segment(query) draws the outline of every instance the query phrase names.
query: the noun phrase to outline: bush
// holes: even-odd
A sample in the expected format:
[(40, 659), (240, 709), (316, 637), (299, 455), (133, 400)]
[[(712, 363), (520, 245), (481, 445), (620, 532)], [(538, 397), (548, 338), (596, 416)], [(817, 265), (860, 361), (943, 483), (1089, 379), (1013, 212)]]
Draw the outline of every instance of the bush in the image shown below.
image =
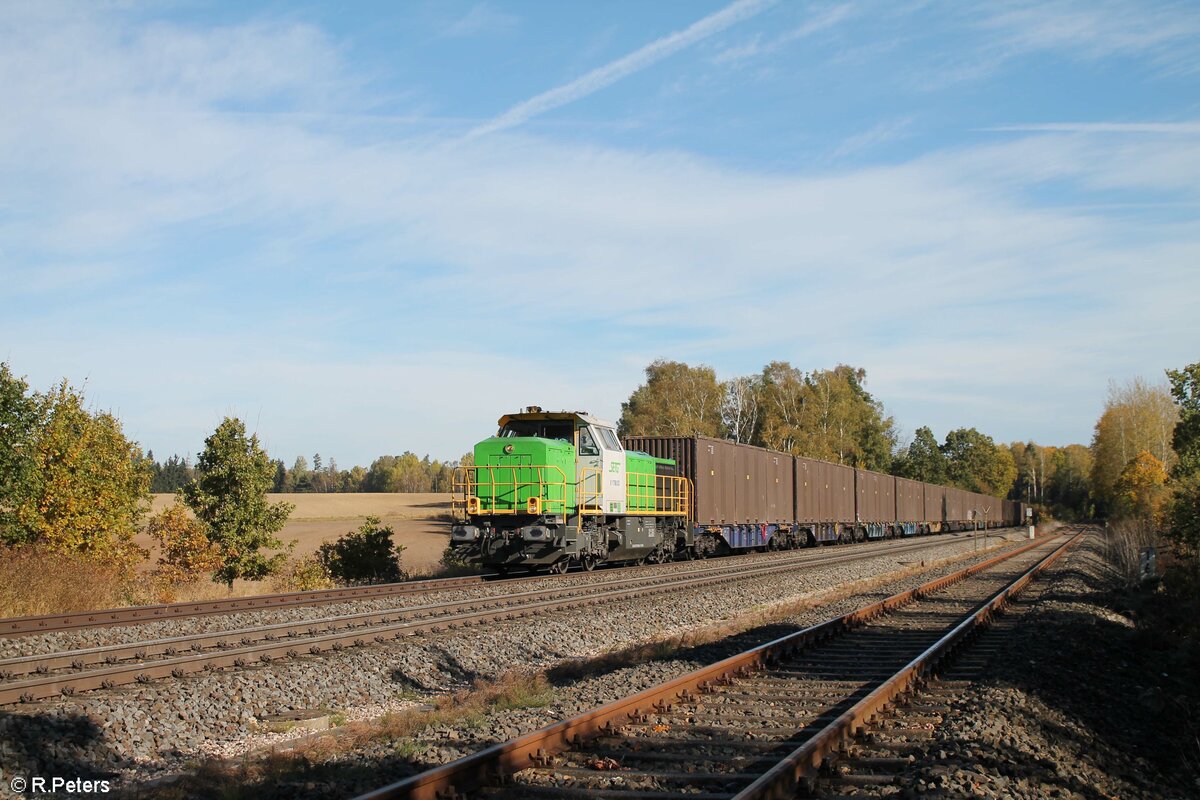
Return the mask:
[(335, 584), (329, 572), (319, 559), (317, 554), (311, 554), (289, 562), (273, 579), (272, 585), (273, 591), (280, 592), (307, 591), (334, 588)]
[(148, 523), (147, 532), (159, 545), (161, 552), (154, 574), (158, 581), (167, 585), (190, 583), (212, 575), (223, 566), (224, 560), (219, 546), (207, 538), (203, 526), (189, 514), (186, 508), (177, 501), (174, 505), (151, 517)]
[(456, 576), (476, 574), (481, 571), (479, 567), (468, 562), (452, 544), (448, 544), (444, 551), (440, 561), (441, 565), (440, 574), (447, 576)]
[(319, 548), (316, 555), (318, 562), (336, 582), (345, 585), (359, 585), (385, 583), (401, 581), (406, 577), (400, 566), (401, 553), (405, 548), (392, 542), (393, 532), (391, 526), (382, 526), (380, 518), (369, 516), (358, 530), (349, 532), (334, 542), (323, 543)]

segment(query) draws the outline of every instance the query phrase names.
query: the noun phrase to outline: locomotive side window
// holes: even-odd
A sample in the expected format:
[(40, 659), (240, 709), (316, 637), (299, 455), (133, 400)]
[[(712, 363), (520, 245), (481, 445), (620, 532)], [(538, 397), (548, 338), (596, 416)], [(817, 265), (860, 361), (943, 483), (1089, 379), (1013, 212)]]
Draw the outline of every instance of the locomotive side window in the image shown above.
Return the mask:
[(597, 429), (607, 449), (620, 451), (622, 449), (618, 439), (610, 428), (601, 427)]
[(581, 428), (579, 431), (579, 456), (595, 456), (599, 455), (599, 450), (588, 428)]

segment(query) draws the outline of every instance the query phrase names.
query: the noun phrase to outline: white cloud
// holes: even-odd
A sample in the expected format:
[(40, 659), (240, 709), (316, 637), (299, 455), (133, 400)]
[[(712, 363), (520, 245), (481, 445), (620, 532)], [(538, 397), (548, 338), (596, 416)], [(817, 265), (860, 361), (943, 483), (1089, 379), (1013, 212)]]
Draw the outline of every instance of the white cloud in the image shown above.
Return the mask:
[[(1200, 330), (1189, 305), (1200, 292), (1196, 221), (1164, 222), (1031, 202), (1031, 191), (1053, 181), (1086, 198), (1092, 190), (1195, 200), (1200, 192), (1200, 143), (1140, 130), (1116, 137), (1040, 131), (993, 144), (931, 154), (900, 165), (763, 175), (680, 154), (565, 145), (508, 133), (445, 146), (382, 136), (368, 144), (303, 116), (252, 116), (216, 110), (239, 93), (236, 67), (211, 82), (190, 79), (212, 54), (199, 47), (135, 47), (103, 26), (79, 19), (59, 30), (49, 25), (23, 49), (0, 45), (0, 74), (18, 67), (39, 85), (0, 80), (0, 106), (19, 100), (23, 113), (0, 119), (0, 207), (13, 211), (0, 229), (0, 295), (22, 294), (0, 326), (13, 367), (42, 387), (61, 376), (88, 377), (101, 405), (119, 407), (133, 433), (160, 452), (194, 450), (223, 413), (233, 410), (260, 422), (279, 456), (319, 450), (347, 464), (406, 447), (455, 457), (506, 408), (527, 404), (580, 406), (611, 417), (640, 377), (640, 363), (659, 355), (711, 362), (727, 374), (755, 370), (770, 357), (810, 368), (848, 362), (868, 368), (872, 389), (909, 424), (974, 425), (1001, 438), (1084, 439), (1107, 379), (1191, 361)], [(274, 64), (297, 52), (293, 27), (258, 24), (234, 37)], [(178, 275), (190, 252), (233, 231), (249, 238), (206, 260), (199, 275)], [(333, 296), (321, 274), (345, 268), (369, 276), (360, 290)], [(267, 82), (302, 92), (306, 66)], [(167, 85), (136, 79), (156, 65), (179, 80)], [(172, 324), (141, 322), (161, 305)], [(305, 301), (297, 308), (277, 300), (280, 291)], [(328, 332), (330, 322), (373, 334)]]
[(534, 117), (583, 98), (652, 65), (697, 42), (760, 13), (778, 0), (736, 0), (732, 4), (699, 20), (686, 28), (658, 39), (621, 58), (595, 69), (576, 79), (518, 104), (500, 115), (469, 132), (468, 138), (474, 138), (517, 126)]

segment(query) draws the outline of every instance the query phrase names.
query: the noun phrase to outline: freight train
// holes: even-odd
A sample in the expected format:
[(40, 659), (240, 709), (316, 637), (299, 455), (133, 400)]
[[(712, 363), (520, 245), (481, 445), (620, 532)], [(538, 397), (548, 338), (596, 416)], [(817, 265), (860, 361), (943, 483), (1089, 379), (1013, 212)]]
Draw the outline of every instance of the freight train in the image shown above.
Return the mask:
[(579, 411), (546, 412), (533, 406), (500, 418), (498, 433), (474, 446), (474, 464), (457, 470), (451, 544), (463, 558), (503, 574), (514, 569), (564, 572), (574, 564), (588, 571), (601, 564), (662, 562), (760, 550), (782, 549), (1020, 524), (1026, 512), (1022, 503), (708, 437), (618, 437), (614, 425)]

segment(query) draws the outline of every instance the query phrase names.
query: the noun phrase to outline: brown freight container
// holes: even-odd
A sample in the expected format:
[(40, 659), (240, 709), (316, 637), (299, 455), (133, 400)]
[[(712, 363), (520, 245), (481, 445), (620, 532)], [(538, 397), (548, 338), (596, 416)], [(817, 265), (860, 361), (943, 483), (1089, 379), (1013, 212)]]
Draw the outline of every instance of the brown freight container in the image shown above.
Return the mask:
[(952, 487), (945, 487), (945, 522), (960, 522), (966, 520), (965, 506), (964, 497), (966, 493), (962, 490)]
[(826, 522), (853, 523), (855, 519), (855, 475), (852, 467), (796, 456), (795, 461), (795, 519), (799, 522)]
[(895, 480), (893, 476), (866, 470), (858, 469), (855, 471), (856, 477), (857, 503), (856, 512), (860, 522), (866, 523), (877, 522), (896, 522), (895, 487)]
[(945, 521), (945, 509), (946, 487), (934, 484), (923, 483), (925, 523), (939, 523)]
[(924, 484), (918, 481), (897, 477), (895, 478), (896, 520), (902, 522), (925, 522)]
[(693, 520), (701, 524), (738, 524), (760, 522), (769, 523), (790, 521), (793, 509), (792, 457), (787, 454), (725, 440), (702, 437), (625, 437), (623, 443), (626, 449), (645, 452), (656, 457), (674, 459), (679, 468), (679, 474), (690, 479), (694, 489)]

